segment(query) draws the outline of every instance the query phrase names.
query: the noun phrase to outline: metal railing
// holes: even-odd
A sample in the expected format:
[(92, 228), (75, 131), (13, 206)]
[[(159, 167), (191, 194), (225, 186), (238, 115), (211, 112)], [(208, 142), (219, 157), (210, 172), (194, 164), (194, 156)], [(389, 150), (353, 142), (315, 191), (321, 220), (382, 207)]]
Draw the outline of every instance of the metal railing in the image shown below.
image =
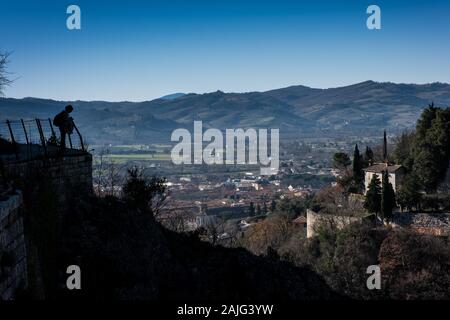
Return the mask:
[[(41, 119), (25, 120), (21, 119), (19, 120), (10, 120), (0, 121), (0, 138), (5, 142), (10, 143), (15, 154), (16, 158), (27, 157), (25, 158), (35, 157), (39, 155), (47, 156), (61, 149), (59, 132), (56, 132), (51, 119)], [(74, 130), (72, 134), (67, 134), (66, 139), (66, 148), (73, 150), (77, 150), (86, 151), (82, 136), (74, 123)]]

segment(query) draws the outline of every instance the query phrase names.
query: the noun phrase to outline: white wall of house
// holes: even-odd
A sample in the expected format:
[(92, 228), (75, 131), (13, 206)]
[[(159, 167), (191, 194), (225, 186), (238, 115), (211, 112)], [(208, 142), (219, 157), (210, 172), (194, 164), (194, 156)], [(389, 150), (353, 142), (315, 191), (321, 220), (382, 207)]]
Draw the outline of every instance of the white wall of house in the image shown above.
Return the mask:
[[(365, 175), (365, 193), (367, 192), (370, 182), (375, 174), (376, 175), (377, 175), (381, 183), (382, 179), (382, 173), (367, 172), (366, 170)], [(397, 192), (397, 186), (399, 182), (401, 176), (396, 173), (389, 173), (389, 181), (392, 185), (395, 192)]]

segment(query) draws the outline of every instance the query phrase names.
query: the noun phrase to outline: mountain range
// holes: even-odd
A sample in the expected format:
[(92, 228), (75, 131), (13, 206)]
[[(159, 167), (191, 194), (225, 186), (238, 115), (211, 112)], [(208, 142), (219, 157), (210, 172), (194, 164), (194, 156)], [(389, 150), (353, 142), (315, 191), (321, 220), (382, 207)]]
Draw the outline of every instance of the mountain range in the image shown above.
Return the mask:
[(91, 143), (148, 143), (158, 141), (170, 141), (170, 132), (177, 128), (186, 128), (192, 130), (193, 120), (202, 120), (205, 128), (212, 127), (224, 130), (228, 128), (279, 128), (281, 137), (290, 138), (302, 136), (379, 135), (382, 129), (398, 132), (412, 127), (423, 109), (432, 102), (438, 107), (450, 107), (450, 85), (444, 83), (418, 84), (397, 84), (388, 82), (382, 83), (370, 81), (337, 88), (320, 89), (303, 86), (295, 86), (263, 92), (227, 93), (220, 91), (202, 94), (187, 94), (177, 93), (150, 101), (136, 102), (80, 101), (61, 101), (33, 98), (16, 99), (12, 98), (0, 98), (0, 120), (25, 118), (49, 118), (61, 110), (67, 104), (72, 104), (75, 108), (73, 115), (80, 129)]

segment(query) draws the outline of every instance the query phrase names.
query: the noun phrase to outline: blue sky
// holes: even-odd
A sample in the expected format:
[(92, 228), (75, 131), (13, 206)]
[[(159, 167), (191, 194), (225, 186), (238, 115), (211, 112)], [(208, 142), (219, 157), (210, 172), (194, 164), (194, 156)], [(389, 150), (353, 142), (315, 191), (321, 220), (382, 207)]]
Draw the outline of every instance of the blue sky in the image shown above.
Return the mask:
[[(175, 92), (208, 92), (220, 89), (227, 92), (261, 91), (297, 84), (324, 88), (340, 86), (368, 80), (414, 83), (450, 82), (450, 1), (378, 1), (351, 0), (343, 1), (320, 0), (302, 1), (225, 0), (105, 1), (45, 1), (2, 0), (0, 15), (0, 50), (13, 52), (9, 69), (18, 80), (5, 92), (8, 97), (36, 97), (71, 100), (143, 101)], [(366, 29), (366, 8), (371, 4), (379, 5), (382, 12), (382, 29), (374, 31)], [(75, 3), (81, 7), (81, 30), (69, 31), (66, 27), (66, 7)]]

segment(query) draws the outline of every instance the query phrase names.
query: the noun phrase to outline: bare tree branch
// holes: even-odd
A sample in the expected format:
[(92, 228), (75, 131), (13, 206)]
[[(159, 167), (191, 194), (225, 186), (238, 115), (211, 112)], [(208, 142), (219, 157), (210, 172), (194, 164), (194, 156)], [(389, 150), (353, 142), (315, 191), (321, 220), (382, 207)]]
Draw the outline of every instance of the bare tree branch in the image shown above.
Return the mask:
[(4, 96), (4, 87), (10, 85), (13, 81), (14, 80), (10, 80), (8, 76), (9, 74), (6, 69), (6, 67), (9, 61), (8, 59), (10, 55), (10, 53), (6, 52), (0, 52), (0, 96)]

